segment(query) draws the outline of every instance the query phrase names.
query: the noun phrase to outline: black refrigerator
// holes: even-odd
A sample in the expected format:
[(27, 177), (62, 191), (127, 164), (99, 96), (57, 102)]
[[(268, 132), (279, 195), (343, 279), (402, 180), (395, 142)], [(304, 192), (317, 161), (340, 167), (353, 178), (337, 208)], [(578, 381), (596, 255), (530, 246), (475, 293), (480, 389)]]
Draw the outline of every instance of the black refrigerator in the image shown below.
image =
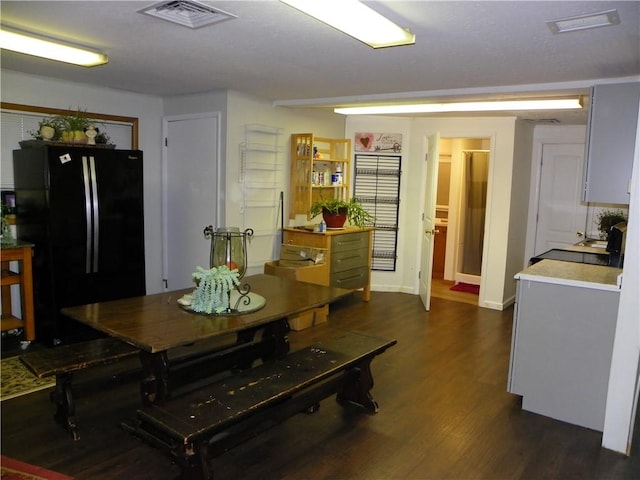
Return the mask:
[(37, 340), (46, 344), (72, 343), (96, 337), (98, 333), (62, 315), (59, 310), (64, 307), (107, 301), (145, 294), (145, 265), (143, 203), (143, 153), (137, 150), (121, 150), (91, 147), (43, 146), (16, 150), (13, 155), (16, 202), (16, 226), (18, 239), (34, 243), (33, 275), (34, 279), (34, 302)]

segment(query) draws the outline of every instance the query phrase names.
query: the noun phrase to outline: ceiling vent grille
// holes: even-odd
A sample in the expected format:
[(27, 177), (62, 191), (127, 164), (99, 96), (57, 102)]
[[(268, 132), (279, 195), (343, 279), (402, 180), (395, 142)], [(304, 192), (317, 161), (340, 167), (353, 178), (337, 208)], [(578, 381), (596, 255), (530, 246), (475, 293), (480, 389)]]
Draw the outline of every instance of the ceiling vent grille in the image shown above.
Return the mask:
[(237, 16), (219, 9), (204, 4), (193, 0), (172, 0), (154, 4), (138, 11), (140, 13), (151, 16), (194, 29), (236, 18)]

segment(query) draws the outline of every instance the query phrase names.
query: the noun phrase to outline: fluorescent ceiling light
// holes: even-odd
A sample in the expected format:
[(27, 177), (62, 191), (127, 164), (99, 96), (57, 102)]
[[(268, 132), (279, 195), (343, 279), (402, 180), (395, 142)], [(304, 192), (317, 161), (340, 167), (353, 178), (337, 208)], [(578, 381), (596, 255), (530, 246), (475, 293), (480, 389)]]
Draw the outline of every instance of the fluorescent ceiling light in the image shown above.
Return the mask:
[(108, 62), (108, 57), (101, 53), (87, 50), (82, 48), (66, 45), (56, 42), (35, 37), (30, 34), (7, 31), (4, 26), (0, 32), (0, 48), (30, 55), (77, 65), (89, 67), (104, 64)]
[(403, 28), (395, 24), (383, 16), (356, 0), (280, 0), (283, 2), (375, 48), (415, 44), (415, 35)]
[(605, 26), (616, 25), (620, 23), (620, 21), (617, 10), (610, 10), (601, 12), (555, 20), (546, 22), (553, 33), (562, 33), (580, 30), (596, 28)]
[(528, 100), (475, 102), (428, 104), (394, 105), (337, 108), (333, 112), (346, 115), (358, 115), (426, 113), (469, 112), (494, 111), (552, 110), (571, 109), (578, 109), (582, 108), (580, 98), (569, 99)]

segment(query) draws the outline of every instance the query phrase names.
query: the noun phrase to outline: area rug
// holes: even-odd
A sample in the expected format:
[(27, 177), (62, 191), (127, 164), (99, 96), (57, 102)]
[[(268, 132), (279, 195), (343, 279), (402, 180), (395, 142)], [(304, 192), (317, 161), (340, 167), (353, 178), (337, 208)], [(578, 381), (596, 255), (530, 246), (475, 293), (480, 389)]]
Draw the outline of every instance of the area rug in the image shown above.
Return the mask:
[(451, 291), (455, 291), (475, 294), (478, 295), (479, 293), (480, 286), (478, 285), (469, 284), (460, 282), (456, 284), (450, 288)]
[(28, 464), (2, 455), (0, 459), (1, 464), (0, 469), (0, 478), (3, 480), (73, 480), (73, 478), (44, 468)]
[(0, 360), (0, 401), (6, 400), (37, 391), (51, 387), (55, 385), (55, 378), (39, 379), (28, 370), (20, 361), (18, 356), (15, 356)]

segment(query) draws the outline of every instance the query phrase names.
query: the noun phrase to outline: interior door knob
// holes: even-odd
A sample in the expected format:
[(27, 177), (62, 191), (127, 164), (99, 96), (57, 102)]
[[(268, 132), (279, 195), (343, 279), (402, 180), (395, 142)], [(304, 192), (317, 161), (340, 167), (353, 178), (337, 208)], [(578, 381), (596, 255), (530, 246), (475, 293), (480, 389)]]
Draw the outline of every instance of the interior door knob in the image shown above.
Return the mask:
[(584, 237), (585, 233), (581, 231), (577, 231), (576, 234), (577, 237)]

